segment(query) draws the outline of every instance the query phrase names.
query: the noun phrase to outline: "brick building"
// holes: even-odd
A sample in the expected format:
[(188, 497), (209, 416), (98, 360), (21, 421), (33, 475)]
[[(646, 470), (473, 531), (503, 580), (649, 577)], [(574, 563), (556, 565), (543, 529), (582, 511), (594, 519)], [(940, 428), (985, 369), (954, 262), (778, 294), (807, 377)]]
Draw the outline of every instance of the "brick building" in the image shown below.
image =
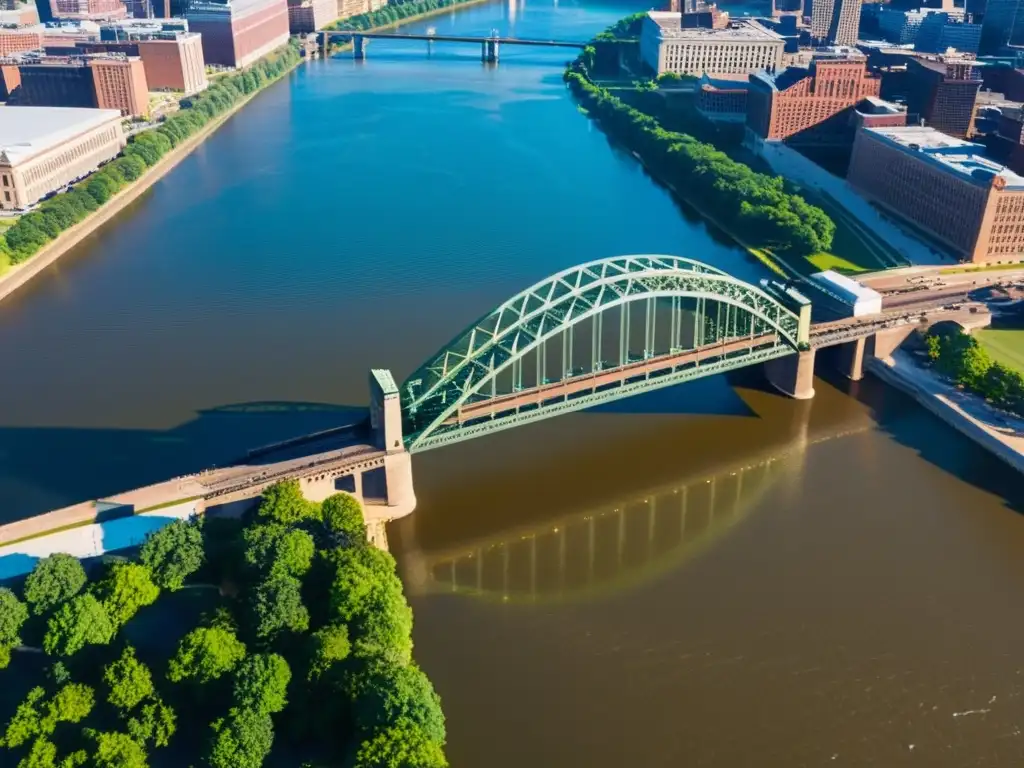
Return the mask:
[(141, 59), (137, 57), (114, 56), (110, 57), (90, 57), (88, 61), (93, 77), (97, 107), (103, 109), (118, 109), (123, 116), (142, 117), (148, 115), (148, 86), (144, 67)]
[(19, 107), (4, 111), (0, 124), (0, 210), (23, 210), (48, 194), (91, 173), (102, 163), (113, 158), (122, 150), (126, 143), (121, 128), (121, 115), (117, 111), (86, 109)]
[(291, 34), (306, 34), (323, 28), (338, 19), (338, 0), (287, 0), (288, 8), (289, 26)]
[(243, 67), (286, 43), (289, 35), (289, 20), (286, 0), (236, 0), (226, 3), (209, 2), (205, 1), (192, 3), (187, 13), (190, 29), (201, 34), (204, 59), (206, 63), (232, 67)]
[(751, 74), (747, 104), (747, 127), (749, 134), (761, 140), (781, 140), (808, 132), (868, 97), (879, 97), (881, 80), (867, 72), (866, 61), (863, 57), (820, 55), (814, 58), (808, 68), (790, 67), (776, 73), (762, 72)]
[(116, 19), (127, 17), (127, 8), (121, 0), (50, 0), (51, 9), (53, 17), (57, 19), (82, 20)]
[(19, 65), (20, 85), (16, 93), (18, 106), (96, 108), (95, 86), (92, 73), (83, 58), (63, 57), (47, 57), (24, 63)]
[(651, 11), (646, 15), (641, 28), (640, 51), (645, 64), (658, 74), (667, 72), (698, 77), (706, 73), (711, 77), (745, 80), (749, 73), (780, 66), (784, 45), (782, 37), (768, 30), (756, 22), (747, 20), (731, 22), (726, 29), (688, 28), (683, 26), (681, 14)]
[(116, 39), (104, 29), (103, 40), (77, 43), (75, 48), (82, 53), (95, 53), (108, 52), (140, 57), (145, 70), (146, 80), (150, 90), (167, 90), (180, 91), (188, 95), (204, 90), (208, 85), (205, 70), (201, 38), (198, 33), (187, 31), (187, 25), (177, 23), (177, 27), (186, 26), (186, 32), (179, 29), (164, 29), (161, 22), (148, 22), (118, 26)]
[(905, 77), (906, 99), (910, 124), (924, 119), (926, 124), (952, 136), (964, 137), (968, 134), (973, 116), (978, 92), (982, 82), (977, 65), (971, 60), (940, 60), (913, 59), (908, 63)]
[(857, 42), (860, 20), (861, 0), (814, 0), (811, 12), (811, 39), (818, 44), (841, 45), (853, 45)]
[(344, 19), (369, 12), (370, 8), (369, 0), (337, 0), (337, 10), (339, 19)]
[(992, 262), (1019, 259), (1024, 251), (1024, 178), (983, 156), (983, 146), (945, 135), (932, 128), (914, 126), (901, 128), (867, 128), (857, 133), (848, 175), (848, 182), (863, 195), (911, 222), (970, 262)]
[(7, 56), (15, 53), (41, 49), (43, 45), (43, 36), (39, 26), (23, 28), (0, 28), (0, 56)]

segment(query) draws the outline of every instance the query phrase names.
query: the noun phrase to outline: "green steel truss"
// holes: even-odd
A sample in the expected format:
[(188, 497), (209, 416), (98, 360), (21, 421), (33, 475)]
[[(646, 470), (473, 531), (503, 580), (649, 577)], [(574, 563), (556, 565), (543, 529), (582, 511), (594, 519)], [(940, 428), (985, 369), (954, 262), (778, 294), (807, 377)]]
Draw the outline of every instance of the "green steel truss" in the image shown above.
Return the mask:
[[(659, 255), (633, 255), (594, 261), (557, 273), (507, 300), (456, 337), (405, 381), (400, 389), (406, 447), (415, 452), (689, 380), (785, 355), (798, 349), (799, 320), (796, 314), (767, 292), (711, 266), (683, 257)], [(735, 330), (738, 316), (752, 339), (755, 327), (776, 337), (766, 346), (693, 366), (674, 368), (614, 387), (527, 409), (515, 409), (472, 424), (454, 424), (452, 418), (464, 404), (477, 403), (496, 396), (495, 381), (509, 369), (521, 379), (523, 357), (545, 350), (546, 342), (568, 332), (584, 321), (599, 323), (604, 311), (638, 302), (648, 303), (648, 325), (652, 307), (658, 300), (671, 300), (673, 317), (682, 315), (681, 304), (683, 299), (695, 299), (694, 337), (706, 322), (716, 329), (706, 302), (714, 302), (721, 323), (721, 306), (727, 306), (727, 318), (731, 310)], [(576, 374), (570, 364), (556, 379), (564, 381)], [(672, 350), (684, 348), (675, 330)], [(625, 352), (620, 362), (629, 359)]]

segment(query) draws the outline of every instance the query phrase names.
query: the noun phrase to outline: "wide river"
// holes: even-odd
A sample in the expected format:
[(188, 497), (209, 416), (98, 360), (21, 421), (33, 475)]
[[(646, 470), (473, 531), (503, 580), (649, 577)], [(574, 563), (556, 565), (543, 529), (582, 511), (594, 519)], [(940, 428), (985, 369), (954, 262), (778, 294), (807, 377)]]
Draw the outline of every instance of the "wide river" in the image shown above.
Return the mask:
[[(816, 381), (817, 398), (801, 404), (768, 392), (753, 371), (728, 379), (720, 377), (416, 456), (417, 511), (389, 531), (415, 612), (416, 655), (443, 696), (454, 768), (615, 768), (659, 766), (1009, 766), (1024, 761), (1024, 610), (1024, 482), (900, 395), (869, 379), (853, 387), (834, 378)], [(676, 205), (577, 111), (560, 81), (565, 50), (504, 48), (498, 68), (485, 67), (473, 48), (373, 42), (364, 64), (345, 58), (313, 63), (263, 93), (116, 221), (0, 308), (0, 519), (10, 519), (227, 460), (267, 441), (346, 421), (349, 407), (365, 405), (367, 369), (388, 366), (400, 380), (467, 323), (521, 288), (575, 262), (631, 252), (692, 255), (753, 280), (759, 267)], [(409, 26), (415, 30), (583, 40), (637, 7), (566, 1), (480, 5)]]

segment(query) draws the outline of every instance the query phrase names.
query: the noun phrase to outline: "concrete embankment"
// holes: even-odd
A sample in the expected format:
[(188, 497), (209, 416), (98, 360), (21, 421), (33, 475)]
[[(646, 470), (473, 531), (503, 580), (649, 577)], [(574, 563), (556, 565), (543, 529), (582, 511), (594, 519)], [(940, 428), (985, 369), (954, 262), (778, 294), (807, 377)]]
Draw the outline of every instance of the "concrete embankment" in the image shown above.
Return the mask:
[[(0, 277), (0, 301), (6, 298), (57, 261), (68, 252), (113, 219), (128, 206), (138, 199), (154, 184), (162, 178), (221, 126), (254, 98), (266, 89), (261, 89), (241, 101), (167, 154), (135, 182), (113, 196), (105, 205), (82, 221), (68, 229), (26, 261), (13, 267)], [(288, 73), (283, 73), (279, 79), (286, 77)]]
[[(952, 387), (940, 381), (929, 372), (920, 369), (903, 353), (897, 351), (892, 358), (887, 360), (872, 358), (866, 361), (866, 369), (889, 384), (912, 396), (918, 403), (961, 433), (1005, 462), (1018, 471), (1024, 473), (1024, 436), (1006, 434), (968, 412), (968, 408), (990, 410), (988, 406), (978, 402), (962, 406), (952, 399)], [(972, 396), (964, 395), (972, 401), (978, 400)]]

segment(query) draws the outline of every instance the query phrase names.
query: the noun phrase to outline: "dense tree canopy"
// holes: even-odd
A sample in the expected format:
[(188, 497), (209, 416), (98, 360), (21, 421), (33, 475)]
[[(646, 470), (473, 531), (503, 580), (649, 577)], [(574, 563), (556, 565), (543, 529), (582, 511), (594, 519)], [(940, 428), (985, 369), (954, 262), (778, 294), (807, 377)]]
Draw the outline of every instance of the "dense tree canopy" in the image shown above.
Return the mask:
[[(230, 522), (172, 523), (167, 534), (150, 536), (137, 563), (119, 557), (96, 569), (93, 582), (64, 592), (37, 621), (15, 592), (0, 590), (0, 635), (13, 644), (19, 632), (34, 633), (33, 623), (47, 624), (42, 646), (52, 657), (37, 673), (41, 682), (3, 716), (0, 764), (28, 768), (138, 768), (153, 763), (224, 768), (259, 768), (278, 741), (287, 764), (379, 768), (444, 768), (445, 725), (438, 698), (426, 676), (411, 661), (411, 617), (391, 555), (366, 543), (360, 508), (351, 496), (337, 495), (324, 506), (309, 503), (297, 514), (293, 488), (270, 488), (265, 513)], [(163, 633), (179, 626), (184, 634), (166, 638)], [(171, 594), (189, 579), (195, 588)], [(16, 660), (44, 657), (19, 653)], [(223, 579), (217, 586), (199, 581)]]
[(201, 627), (190, 632), (181, 640), (176, 654), (169, 662), (168, 679), (175, 683), (185, 680), (194, 680), (199, 683), (207, 683), (233, 670), (245, 655), (245, 645), (230, 632), (220, 627)]
[(108, 665), (104, 670), (104, 680), (109, 690), (107, 699), (113, 706), (125, 711), (133, 709), (155, 692), (152, 677), (148, 668), (136, 658), (135, 649), (129, 646), (124, 649), (120, 658)]
[(256, 516), (264, 521), (290, 525), (317, 516), (318, 509), (303, 497), (298, 480), (285, 480), (270, 487), (264, 493)]
[(273, 725), (270, 715), (241, 708), (232, 708), (227, 717), (219, 719), (212, 724), (213, 737), (208, 760), (211, 768), (259, 768), (270, 751), (273, 743)]
[(6, 667), (9, 656), (9, 649), (20, 644), (20, 632), (23, 625), (28, 618), (28, 609), (17, 597), (14, 592), (6, 588), (0, 588), (0, 669)]
[(291, 677), (291, 670), (284, 658), (276, 654), (256, 654), (246, 658), (239, 664), (234, 673), (233, 695), (236, 706), (264, 714), (274, 714), (283, 710), (287, 703), (287, 690)]
[(24, 596), (34, 615), (43, 615), (80, 592), (88, 580), (83, 567), (76, 557), (62, 553), (57, 553), (39, 560), (25, 581)]
[(115, 628), (102, 605), (92, 594), (84, 593), (76, 596), (61, 606), (48, 621), (46, 633), (43, 640), (43, 648), (47, 654), (59, 656), (72, 656), (88, 644), (108, 644), (115, 634)]
[(96, 584), (95, 592), (113, 622), (119, 626), (130, 620), (141, 607), (152, 604), (158, 597), (160, 590), (152, 581), (149, 570), (141, 564), (127, 562), (113, 564), (106, 577)]
[(140, 551), (140, 561), (149, 571), (153, 580), (159, 587), (173, 591), (180, 589), (188, 577), (200, 569), (204, 561), (204, 550), (201, 526), (194, 521), (175, 520), (166, 526), (154, 532), (148, 536)]

